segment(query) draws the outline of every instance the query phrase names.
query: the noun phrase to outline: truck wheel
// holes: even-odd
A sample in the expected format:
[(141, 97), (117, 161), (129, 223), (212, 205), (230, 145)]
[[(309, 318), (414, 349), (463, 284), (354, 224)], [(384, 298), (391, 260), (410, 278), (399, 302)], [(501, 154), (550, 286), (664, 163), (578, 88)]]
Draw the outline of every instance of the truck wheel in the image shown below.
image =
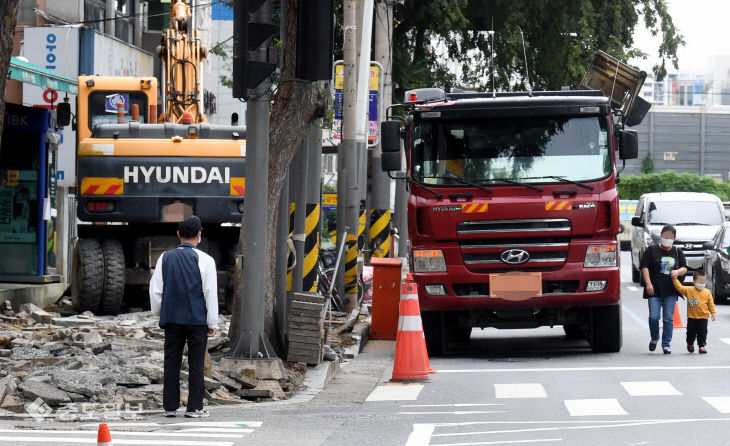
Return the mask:
[(465, 344), (469, 342), (471, 337), (472, 327), (460, 326), (455, 326), (450, 329), (450, 334), (449, 338), (452, 342), (461, 344)]
[(641, 279), (641, 275), (639, 270), (635, 269), (632, 263), (632, 282), (635, 283), (639, 283)]
[(446, 339), (445, 340), (444, 316), (443, 312), (435, 311), (422, 312), (422, 317), (424, 332), (428, 354), (430, 356), (439, 356), (443, 355), (445, 349)]
[(591, 323), (589, 331), (589, 341), (594, 352), (619, 352), (622, 345), (622, 335), (621, 306), (618, 304), (609, 306), (593, 307), (591, 310)]
[(112, 239), (106, 239), (101, 242), (101, 246), (104, 260), (104, 268), (103, 292), (99, 310), (100, 314), (118, 315), (123, 301), (125, 282), (125, 262), (123, 249), (120, 241)]
[(568, 339), (577, 339), (575, 340), (585, 339), (586, 335), (582, 328), (580, 324), (567, 324), (563, 326), (565, 334)]
[(101, 246), (97, 239), (83, 239), (79, 239), (74, 248), (72, 267), (72, 300), (74, 309), (79, 312), (88, 311), (97, 312), (101, 300), (103, 285), (103, 256)]

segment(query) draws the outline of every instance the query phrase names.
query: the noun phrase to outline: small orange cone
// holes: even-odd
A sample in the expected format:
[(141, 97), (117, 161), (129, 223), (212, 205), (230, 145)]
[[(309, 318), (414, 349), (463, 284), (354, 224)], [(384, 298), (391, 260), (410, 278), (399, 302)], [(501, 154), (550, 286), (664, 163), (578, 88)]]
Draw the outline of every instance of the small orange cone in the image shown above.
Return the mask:
[(99, 426), (97, 440), (97, 446), (105, 445), (112, 446), (112, 441), (109, 429), (107, 423), (101, 423)]
[(675, 303), (675, 308), (673, 320), (673, 328), (686, 328), (686, 327), (682, 322), (679, 308), (678, 303)]
[(398, 330), (396, 338), (396, 345), (393, 369), (392, 380), (416, 380), (428, 378), (429, 368), (424, 335), (423, 334), (417, 290), (415, 283), (407, 282), (402, 285), (400, 305)]

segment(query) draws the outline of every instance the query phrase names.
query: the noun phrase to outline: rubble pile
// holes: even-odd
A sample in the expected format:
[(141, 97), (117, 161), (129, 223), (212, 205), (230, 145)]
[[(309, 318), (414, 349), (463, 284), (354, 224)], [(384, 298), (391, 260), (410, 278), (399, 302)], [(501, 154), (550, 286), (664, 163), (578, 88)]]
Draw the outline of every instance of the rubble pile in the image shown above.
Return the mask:
[[(42, 309), (32, 304), (23, 304), (17, 314), (7, 302), (0, 307), (0, 416), (15, 413), (38, 413), (39, 406), (48, 412), (83, 405), (85, 411), (103, 411), (112, 408), (141, 411), (160, 410), (162, 406), (162, 394), (164, 333), (150, 312), (129, 313), (116, 316), (96, 316), (89, 312), (68, 316), (61, 316), (70, 309), (70, 302), (64, 298), (59, 305), (51, 305)], [(220, 360), (228, 351), (227, 329), (230, 317), (221, 315), (219, 335), (207, 341), (210, 361), (206, 360), (205, 376), (206, 404), (237, 404), (246, 402), (284, 399), (296, 390), (301, 374), (293, 373), (281, 380), (258, 380), (254, 367), (221, 367)], [(187, 359), (184, 359), (181, 374), (182, 398), (185, 405), (187, 396)]]

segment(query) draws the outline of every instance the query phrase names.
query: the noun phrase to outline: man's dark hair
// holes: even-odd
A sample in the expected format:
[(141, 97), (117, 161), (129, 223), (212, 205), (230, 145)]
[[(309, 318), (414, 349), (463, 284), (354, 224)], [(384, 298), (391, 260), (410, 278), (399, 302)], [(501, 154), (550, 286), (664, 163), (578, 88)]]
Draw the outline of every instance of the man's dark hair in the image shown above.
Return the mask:
[(695, 278), (700, 277), (706, 277), (705, 271), (701, 269), (697, 269), (699, 270), (694, 271), (694, 276)]
[(672, 232), (672, 233), (676, 239), (676, 229), (673, 225), (669, 224), (668, 224), (664, 226), (663, 227), (660, 233), (660, 234), (666, 232)]
[(197, 234), (201, 231), (202, 227), (200, 219), (196, 216), (193, 215), (180, 222), (178, 226), (178, 231), (181, 238), (186, 239), (191, 239), (197, 236)]

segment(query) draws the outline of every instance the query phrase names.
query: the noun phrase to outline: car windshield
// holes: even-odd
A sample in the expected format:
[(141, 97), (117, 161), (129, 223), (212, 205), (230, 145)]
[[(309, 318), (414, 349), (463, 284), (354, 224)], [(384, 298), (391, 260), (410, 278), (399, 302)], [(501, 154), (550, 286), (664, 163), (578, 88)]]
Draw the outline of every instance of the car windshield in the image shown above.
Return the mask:
[(426, 119), (416, 126), (414, 135), (413, 174), (416, 179), (432, 185), (454, 185), (459, 184), (448, 176), (456, 176), (470, 181), (487, 183), (496, 187), (499, 179), (508, 179), (528, 183), (545, 183), (556, 182), (556, 176), (571, 181), (587, 181), (607, 177), (612, 171), (613, 162), (608, 139), (608, 124), (606, 118), (594, 116), (590, 117), (518, 117), (431, 121)]
[(724, 217), (717, 203), (708, 201), (681, 202), (677, 201), (656, 201), (649, 204), (648, 222), (651, 224), (662, 225), (666, 224), (679, 225), (710, 225), (714, 226), (723, 224)]

